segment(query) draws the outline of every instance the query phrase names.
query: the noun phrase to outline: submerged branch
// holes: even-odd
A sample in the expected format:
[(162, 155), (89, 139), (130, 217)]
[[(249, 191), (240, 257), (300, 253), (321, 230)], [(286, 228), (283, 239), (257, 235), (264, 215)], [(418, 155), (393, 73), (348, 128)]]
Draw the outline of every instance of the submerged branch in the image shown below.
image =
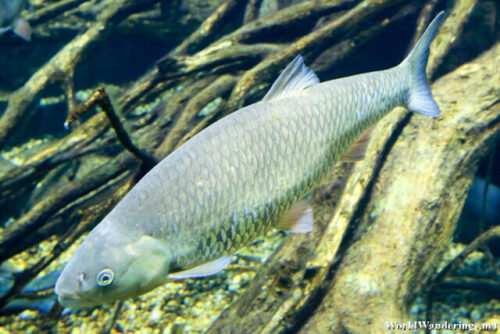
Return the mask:
[[(210, 45), (203, 50), (189, 57), (179, 57), (177, 51), (169, 54), (158, 62), (159, 71), (169, 78), (200, 71), (223, 64), (236, 62), (241, 59), (246, 63), (257, 63), (269, 55), (278, 51), (283, 48), (278, 44), (258, 43), (259, 40), (268, 40), (268, 35), (277, 35), (281, 33), (289, 39), (293, 38), (294, 30), (285, 29), (291, 26), (310, 22), (314, 23), (322, 17), (332, 13), (352, 7), (357, 1), (348, 0), (328, 1), (320, 1), (308, 2), (291, 7), (245, 25)], [(311, 23), (307, 24), (312, 27)]]
[[(464, 66), (432, 85), (436, 100), (442, 109), (442, 116), (437, 120), (416, 116), (409, 118), (404, 110), (395, 111), (379, 123), (373, 131), (366, 159), (355, 165), (333, 215), (324, 233), (314, 236), (313, 256), (306, 252), (303, 258), (293, 251), (304, 248), (302, 238), (285, 240), (286, 254), (280, 249), (257, 274), (257, 278), (241, 298), (219, 317), (208, 332), (230, 331), (235, 328), (249, 328), (253, 331), (266, 333), (305, 330), (313, 332), (337, 332), (348, 331), (353, 333), (382, 332), (385, 319), (406, 319), (405, 306), (433, 273), (443, 251), (448, 245), (457, 218), (461, 210), (460, 203), (465, 197), (469, 184), (464, 178), (464, 174), (470, 175), (485, 149), (500, 133), (498, 113), (499, 96), (482, 94), (488, 87), (498, 85), (499, 80), (490, 76), (498, 54), (497, 46), (468, 67)], [(287, 253), (294, 258), (289, 264), (298, 270), (287, 276), (287, 285), (278, 289), (272, 284), (280, 277), (275, 270), (280, 267), (274, 256), (288, 257)], [(416, 179), (432, 202), (421, 202), (420, 194), (405, 194), (405, 206), (398, 205), (401, 197), (399, 187), (410, 190)], [(361, 226), (354, 235), (348, 230), (349, 226)], [(314, 218), (321, 223), (324, 216), (321, 212)], [(468, 138), (466, 148), (462, 139), (464, 135)], [(259, 281), (258, 277), (266, 277), (265, 282)], [(305, 265), (295, 266), (302, 261), (306, 261)], [(349, 248), (347, 255), (342, 251)], [(395, 206), (387, 207), (389, 202)]]
[(13, 285), (6, 294), (0, 298), (0, 309), (18, 295), (26, 285), (51, 263), (56, 259), (65, 251), (84, 233), (95, 226), (97, 220), (103, 216), (103, 211), (116, 204), (117, 200), (123, 196), (132, 187), (132, 183), (126, 183), (115, 191), (108, 199), (93, 205), (85, 209), (81, 212), (74, 212), (72, 218), (77, 219), (80, 223), (70, 227), (68, 232), (60, 236), (52, 249), (36, 263), (32, 266), (24, 270), (16, 277)]
[(447, 276), (461, 265), (469, 255), (480, 247), (496, 239), (500, 239), (500, 226), (495, 226), (486, 231), (482, 233), (463, 249), (454, 259), (443, 268), (435, 279), (433, 279), (432, 286), (438, 286), (443, 282)]
[(85, 2), (90, 0), (63, 0), (57, 2), (33, 13), (28, 15), (27, 19), (31, 25), (37, 25), (54, 18), (63, 13), (77, 7)]
[(252, 90), (258, 85), (266, 82), (270, 82), (270, 76), (286, 66), (296, 55), (301, 54), (307, 59), (310, 57), (309, 53), (319, 55), (320, 45), (327, 45), (343, 33), (353, 29), (362, 22), (379, 12), (390, 7), (397, 5), (401, 1), (392, 1), (364, 0), (358, 5), (327, 25), (301, 38), (284, 50), (266, 59), (250, 70), (245, 73), (234, 89), (228, 103), (228, 107), (233, 110), (241, 108), (252, 95)]
[(246, 1), (236, 0), (229, 0), (223, 4), (201, 24), (199, 28), (187, 38), (169, 54), (174, 55), (190, 54), (199, 50), (199, 49), (207, 44), (224, 24), (228, 20), (230, 20), (231, 16), (236, 14), (244, 5)]
[[(59, 189), (39, 202), (29, 211), (4, 230), (0, 244), (0, 262), (4, 262), (3, 261), (25, 249), (26, 246), (23, 240), (42, 226), (49, 218), (67, 205), (77, 200), (86, 194), (106, 184), (108, 180), (116, 177), (122, 173), (131, 166), (132, 162), (129, 155), (122, 154), (115, 158), (115, 164), (111, 165), (105, 164), (96, 169), (82, 180), (76, 180)], [(121, 166), (121, 168), (116, 168), (116, 166)]]
[(109, 96), (103, 87), (96, 90), (87, 101), (82, 104), (73, 112), (69, 114), (64, 126), (67, 128), (82, 115), (94, 107), (98, 106), (103, 110), (116, 134), (121, 144), (130, 152), (142, 162), (147, 169), (151, 169), (157, 162), (154, 158), (148, 155), (135, 146), (116, 112), (112, 104)]
[(74, 68), (81, 60), (85, 52), (102, 39), (104, 35), (110, 31), (109, 26), (115, 25), (132, 13), (136, 11), (138, 7), (150, 6), (159, 0), (119, 0), (111, 2), (101, 13), (99, 22), (91, 26), (82, 34), (69, 43), (48, 62), (33, 75), (25, 85), (10, 95), (7, 108), (0, 119), (0, 147), (3, 147), (8, 139), (13, 136), (13, 131), (18, 127), (19, 123), (28, 119), (36, 109), (32, 108), (37, 98), (45, 87), (53, 81), (57, 81), (62, 75), (67, 75), (74, 72)]
[[(160, 147), (159, 146), (159, 151), (164, 152), (168, 152), (174, 149), (178, 144), (180, 138), (185, 134), (186, 130), (191, 123), (193, 118), (196, 117), (203, 107), (218, 97), (227, 97), (236, 82), (236, 78), (230, 75), (223, 75), (208, 85), (190, 99), (180, 116), (176, 121)], [(199, 86), (201, 87), (205, 86), (205, 82), (203, 80)]]

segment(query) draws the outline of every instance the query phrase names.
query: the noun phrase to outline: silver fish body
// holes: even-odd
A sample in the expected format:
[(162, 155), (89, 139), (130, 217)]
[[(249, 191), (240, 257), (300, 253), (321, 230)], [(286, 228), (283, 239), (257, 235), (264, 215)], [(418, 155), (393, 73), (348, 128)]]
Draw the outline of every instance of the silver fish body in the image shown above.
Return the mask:
[(391, 69), (320, 83), (312, 72), (304, 66), (301, 57), (296, 58), (284, 71), (264, 100), (239, 110), (208, 127), (165, 158), (144, 177), (87, 237), (64, 270), (56, 285), (56, 292), (62, 305), (72, 307), (88, 306), (139, 295), (165, 282), (168, 274), (187, 270), (230, 254), (270, 230), (292, 205), (314, 189), (340, 158), (362, 133), (396, 106), (404, 105), (424, 115), (437, 116), (440, 110), (432, 99), (425, 75), (429, 45), (443, 20), (442, 12), (433, 22), (415, 48), (403, 63)]
[(109, 219), (116, 222), (116, 228), (133, 230), (166, 242), (172, 255), (171, 270), (182, 270), (232, 252), (267, 232), (285, 211), (295, 202), (311, 192), (331, 169), (333, 165), (362, 132), (396, 106), (402, 104), (410, 90), (403, 80), (403, 69), (396, 68), (388, 71), (366, 74), (314, 85), (288, 98), (261, 102), (240, 110), (209, 127), (163, 160), (125, 197), (109, 215)]

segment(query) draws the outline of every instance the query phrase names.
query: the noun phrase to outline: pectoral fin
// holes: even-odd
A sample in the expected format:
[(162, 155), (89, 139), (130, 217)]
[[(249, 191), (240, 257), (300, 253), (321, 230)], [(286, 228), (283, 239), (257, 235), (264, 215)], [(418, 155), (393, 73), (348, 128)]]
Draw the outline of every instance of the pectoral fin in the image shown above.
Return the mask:
[(229, 256), (224, 256), (210, 262), (205, 263), (199, 266), (183, 271), (169, 274), (168, 277), (170, 279), (179, 279), (196, 278), (209, 276), (214, 275), (219, 272), (227, 268), (227, 267), (231, 262), (232, 258)]
[(313, 217), (313, 212), (309, 202), (305, 200), (303, 200), (294, 204), (281, 218), (276, 225), (276, 228), (280, 229), (285, 230), (291, 233), (300, 234), (308, 233), (313, 231), (314, 218)]

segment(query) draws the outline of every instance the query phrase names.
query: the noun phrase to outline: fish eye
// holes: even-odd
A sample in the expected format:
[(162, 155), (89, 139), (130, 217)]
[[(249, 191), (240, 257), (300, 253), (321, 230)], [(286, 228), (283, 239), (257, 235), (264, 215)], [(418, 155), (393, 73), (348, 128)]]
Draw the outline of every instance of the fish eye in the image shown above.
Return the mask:
[(105, 268), (98, 273), (96, 277), (96, 281), (99, 286), (106, 286), (112, 283), (114, 276), (114, 271), (109, 268)]

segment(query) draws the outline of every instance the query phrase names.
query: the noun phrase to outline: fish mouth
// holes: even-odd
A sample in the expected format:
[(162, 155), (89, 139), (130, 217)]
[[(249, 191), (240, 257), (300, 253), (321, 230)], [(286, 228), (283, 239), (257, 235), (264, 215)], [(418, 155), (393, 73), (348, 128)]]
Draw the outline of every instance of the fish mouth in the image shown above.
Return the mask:
[(77, 292), (56, 291), (57, 296), (59, 304), (65, 308), (74, 308), (91, 307), (99, 304), (87, 297), (82, 295)]

